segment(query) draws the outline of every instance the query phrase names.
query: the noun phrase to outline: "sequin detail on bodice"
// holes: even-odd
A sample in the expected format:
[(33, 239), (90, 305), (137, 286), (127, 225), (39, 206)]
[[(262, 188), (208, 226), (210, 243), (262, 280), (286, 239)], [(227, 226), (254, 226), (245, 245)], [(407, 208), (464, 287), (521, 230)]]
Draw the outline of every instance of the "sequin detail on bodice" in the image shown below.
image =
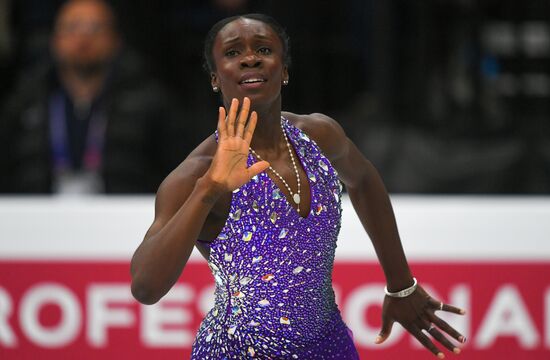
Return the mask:
[[(336, 305), (331, 281), (335, 249), (341, 221), (341, 184), (334, 169), (315, 143), (302, 131), (283, 119), (283, 128), (297, 153), (300, 162), (307, 175), (311, 195), (310, 210), (307, 217), (302, 218), (265, 171), (261, 173), (233, 192), (229, 216), (221, 232), (211, 244), (209, 262), (216, 283), (215, 304), (202, 323), (193, 347), (192, 359), (244, 359), (248, 358), (271, 359), (355, 359), (356, 352)], [(257, 160), (249, 153), (247, 162), (249, 166)]]

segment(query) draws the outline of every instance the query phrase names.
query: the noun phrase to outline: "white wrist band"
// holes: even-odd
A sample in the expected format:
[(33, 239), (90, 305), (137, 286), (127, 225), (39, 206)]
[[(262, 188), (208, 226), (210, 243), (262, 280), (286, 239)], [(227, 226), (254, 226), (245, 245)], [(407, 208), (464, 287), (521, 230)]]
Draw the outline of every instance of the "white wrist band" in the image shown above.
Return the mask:
[(384, 290), (386, 295), (392, 297), (398, 298), (402, 298), (406, 297), (410, 295), (416, 290), (418, 283), (417, 284), (417, 279), (413, 277), (413, 281), (414, 281), (413, 285), (407, 288), (397, 292), (389, 292), (387, 288), (387, 286), (385, 286)]

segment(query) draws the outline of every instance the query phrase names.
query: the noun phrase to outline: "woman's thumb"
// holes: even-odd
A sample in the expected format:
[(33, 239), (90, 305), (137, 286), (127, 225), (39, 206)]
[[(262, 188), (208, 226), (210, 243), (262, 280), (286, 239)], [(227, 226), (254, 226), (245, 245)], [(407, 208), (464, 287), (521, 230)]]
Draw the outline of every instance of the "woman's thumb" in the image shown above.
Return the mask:
[(391, 333), (392, 328), (393, 324), (393, 321), (383, 320), (382, 327), (381, 331), (380, 332), (377, 336), (375, 340), (375, 344), (380, 344), (384, 342), (389, 336)]

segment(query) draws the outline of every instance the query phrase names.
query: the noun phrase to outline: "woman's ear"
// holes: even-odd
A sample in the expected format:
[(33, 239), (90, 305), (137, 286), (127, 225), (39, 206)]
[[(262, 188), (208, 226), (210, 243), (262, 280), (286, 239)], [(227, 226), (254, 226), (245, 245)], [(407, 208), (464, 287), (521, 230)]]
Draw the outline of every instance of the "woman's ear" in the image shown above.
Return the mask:
[(289, 81), (289, 76), (288, 67), (286, 66), (284, 66), (282, 76), (283, 83), (284, 85), (288, 85)]
[(216, 74), (212, 72), (210, 75), (211, 79), (211, 82), (212, 90), (217, 93), (218, 91), (219, 93), (220, 89)]

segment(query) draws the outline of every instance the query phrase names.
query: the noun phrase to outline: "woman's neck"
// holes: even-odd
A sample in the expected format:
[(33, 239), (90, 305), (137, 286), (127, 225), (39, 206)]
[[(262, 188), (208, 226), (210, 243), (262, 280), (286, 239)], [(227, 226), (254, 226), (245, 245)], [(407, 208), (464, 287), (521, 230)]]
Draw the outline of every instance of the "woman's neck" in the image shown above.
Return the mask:
[(251, 147), (256, 151), (259, 151), (265, 153), (267, 152), (277, 154), (282, 150), (286, 150), (281, 125), (281, 110), (280, 101), (276, 105), (265, 108), (253, 107), (253, 110), (256, 111), (258, 117), (256, 126), (251, 143)]

